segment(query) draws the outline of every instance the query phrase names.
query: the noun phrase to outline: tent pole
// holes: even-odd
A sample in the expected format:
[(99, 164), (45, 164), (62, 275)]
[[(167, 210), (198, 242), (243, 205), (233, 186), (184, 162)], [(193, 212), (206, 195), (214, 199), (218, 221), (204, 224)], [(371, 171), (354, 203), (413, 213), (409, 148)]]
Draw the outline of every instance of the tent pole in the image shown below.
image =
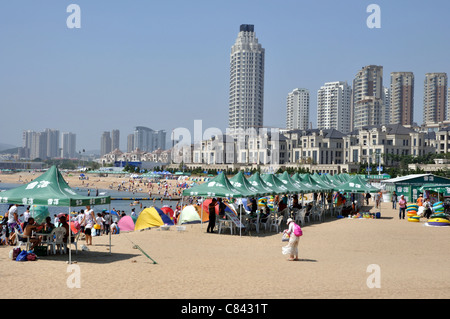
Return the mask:
[(204, 199), (205, 198), (201, 197), (201, 229), (203, 229), (203, 203)]
[[(109, 251), (111, 255), (111, 230), (112, 229), (108, 230), (109, 238)], [(109, 201), (109, 208), (110, 218), (109, 216), (110, 220), (110, 224), (112, 220), (111, 208), (111, 204)]]
[(67, 241), (68, 241), (69, 251), (69, 264), (73, 263), (72, 262), (71, 257), (71, 242), (72, 244), (71, 238), (72, 240), (71, 235), (71, 222), (70, 218), (71, 208), (69, 205), (68, 221), (69, 219), (69, 235)]

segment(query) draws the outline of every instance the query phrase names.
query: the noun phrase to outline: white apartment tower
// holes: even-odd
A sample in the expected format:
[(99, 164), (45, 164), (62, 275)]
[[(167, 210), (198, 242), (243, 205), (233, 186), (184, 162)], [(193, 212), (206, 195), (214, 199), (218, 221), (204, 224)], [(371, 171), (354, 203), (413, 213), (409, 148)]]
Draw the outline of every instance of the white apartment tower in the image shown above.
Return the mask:
[(240, 26), (240, 31), (235, 43), (231, 48), (230, 63), (230, 81), (229, 104), (229, 129), (232, 136), (236, 137), (239, 130), (245, 130), (249, 128), (261, 128), (263, 124), (264, 88), (264, 72), (265, 50), (258, 42), (255, 34), (253, 25), (244, 24)]
[(288, 94), (287, 101), (286, 129), (291, 130), (297, 129), (304, 130), (308, 129), (309, 118), (310, 100), (310, 94), (309, 90), (302, 88), (297, 88)]
[(352, 118), (352, 125), (354, 129), (360, 129), (364, 126), (380, 125), (387, 124), (386, 119), (389, 118), (388, 111), (384, 102), (383, 71), (383, 66), (370, 65), (364, 67), (357, 73), (353, 82)]
[(317, 101), (317, 112), (318, 129), (335, 129), (343, 133), (349, 133), (351, 130), (351, 112), (352, 90), (351, 86), (349, 86), (347, 82), (339, 81), (335, 82), (327, 82), (318, 90)]

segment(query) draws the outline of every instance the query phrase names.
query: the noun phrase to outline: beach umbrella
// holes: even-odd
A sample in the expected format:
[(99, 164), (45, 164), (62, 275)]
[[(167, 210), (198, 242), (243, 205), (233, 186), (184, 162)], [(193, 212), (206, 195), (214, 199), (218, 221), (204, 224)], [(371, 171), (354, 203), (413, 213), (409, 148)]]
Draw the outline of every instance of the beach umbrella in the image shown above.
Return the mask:
[(248, 182), (254, 187), (258, 189), (258, 192), (268, 195), (276, 194), (276, 191), (268, 186), (262, 179), (260, 174), (257, 172), (256, 171), (249, 179), (248, 177)]

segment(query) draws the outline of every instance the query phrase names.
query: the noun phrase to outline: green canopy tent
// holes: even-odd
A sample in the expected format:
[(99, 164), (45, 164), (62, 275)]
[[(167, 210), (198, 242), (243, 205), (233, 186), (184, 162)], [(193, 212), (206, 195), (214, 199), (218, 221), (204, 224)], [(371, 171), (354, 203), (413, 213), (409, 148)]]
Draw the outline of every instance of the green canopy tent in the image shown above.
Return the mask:
[(320, 187), (315, 185), (315, 183), (309, 183), (311, 182), (307, 179), (306, 178), (308, 174), (302, 174), (296, 173), (290, 178), (293, 180), (301, 183), (306, 189), (305, 193), (313, 193), (319, 191), (320, 191)]
[(297, 180), (295, 180), (285, 171), (279, 176), (277, 177), (289, 188), (298, 190), (297, 191), (297, 193), (309, 193), (310, 191), (307, 186), (303, 185), (302, 183)]
[(352, 177), (346, 182), (339, 185), (335, 186), (334, 190), (339, 192), (356, 193), (378, 192), (380, 190), (379, 189), (371, 185), (365, 180), (359, 176), (356, 176)]
[[(241, 198), (247, 196), (234, 187), (228, 179), (225, 173), (221, 172), (220, 174), (206, 182), (194, 186), (194, 187), (187, 189), (182, 192), (183, 197), (186, 196), (196, 196), (204, 198), (211, 198), (215, 197), (226, 198)], [(203, 203), (201, 206), (201, 220), (203, 221)], [(203, 228), (203, 222), (202, 223), (201, 223)]]
[(232, 185), (224, 173), (223, 172), (206, 182), (196, 185), (191, 188), (183, 190), (182, 194), (185, 196), (213, 197), (217, 197), (228, 198), (228, 197), (235, 198), (245, 197), (246, 195), (241, 193), (239, 190)]
[(270, 191), (262, 188), (259, 188), (255, 186), (250, 182), (247, 179), (242, 172), (242, 170), (235, 175), (231, 178), (229, 180), (232, 185), (240, 192), (246, 196), (264, 196), (270, 194)]
[[(69, 186), (56, 166), (52, 167), (29, 183), (0, 193), (0, 203), (16, 204), (21, 205), (41, 205), (48, 206), (69, 207), (68, 215), (70, 216), (71, 208), (73, 207), (91, 205), (89, 206), (110, 204), (110, 196), (99, 196), (94, 197), (81, 195), (77, 193)], [(69, 263), (71, 263), (71, 245), (69, 245)], [(69, 238), (71, 238), (71, 227), (69, 227)], [(110, 238), (110, 254), (111, 252), (111, 236)], [(70, 218), (68, 222), (70, 223)]]
[(426, 191), (431, 192), (438, 193), (436, 201), (440, 201), (440, 199), (441, 195), (445, 197), (449, 197), (450, 195), (450, 184), (427, 184), (429, 185), (424, 185), (418, 189), (420, 193), (425, 193)]
[(261, 174), (261, 179), (265, 182), (267, 186), (274, 190), (277, 194), (288, 194), (295, 193), (298, 191), (297, 190), (293, 188), (289, 188), (278, 178), (273, 174), (263, 174), (262, 176)]
[(257, 188), (259, 192), (263, 193), (266, 195), (277, 195), (276, 190), (273, 189), (268, 186), (262, 179), (260, 173), (256, 172), (248, 179), (248, 181), (253, 187)]
[(331, 192), (333, 191), (333, 187), (332, 186), (325, 183), (319, 178), (320, 179), (314, 179), (311, 174), (307, 174), (302, 180), (303, 183), (306, 184), (312, 185), (312, 186), (317, 188), (315, 192)]

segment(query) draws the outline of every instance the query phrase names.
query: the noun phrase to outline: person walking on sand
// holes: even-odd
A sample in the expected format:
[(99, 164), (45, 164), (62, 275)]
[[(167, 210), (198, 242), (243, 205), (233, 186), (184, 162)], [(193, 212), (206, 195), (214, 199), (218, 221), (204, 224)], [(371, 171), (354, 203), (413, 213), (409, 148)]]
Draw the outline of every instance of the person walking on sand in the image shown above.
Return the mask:
[(289, 255), (288, 261), (291, 261), (298, 260), (298, 247), (300, 236), (302, 234), (296, 233), (295, 227), (301, 227), (295, 223), (292, 218), (288, 218), (287, 220), (287, 224), (288, 228), (283, 232), (289, 235), (289, 240), (287, 245), (283, 247), (282, 248), (282, 254), (287, 255)]
[(398, 199), (397, 195), (395, 191), (393, 191), (392, 196), (392, 207), (393, 209), (397, 209), (397, 205)]
[(207, 229), (208, 234), (209, 232), (214, 233), (215, 222), (216, 218), (215, 207), (217, 202), (216, 198), (213, 198), (211, 202), (208, 206), (209, 217), (209, 221)]
[(84, 225), (84, 230), (86, 242), (86, 245), (92, 245), (92, 229), (96, 223), (95, 215), (93, 210), (91, 209), (89, 205), (87, 205), (86, 208), (82, 222), (82, 225)]
[(398, 201), (399, 207), (399, 219), (405, 219), (406, 206), (407, 202), (405, 199), (404, 195), (401, 195), (399, 202)]

